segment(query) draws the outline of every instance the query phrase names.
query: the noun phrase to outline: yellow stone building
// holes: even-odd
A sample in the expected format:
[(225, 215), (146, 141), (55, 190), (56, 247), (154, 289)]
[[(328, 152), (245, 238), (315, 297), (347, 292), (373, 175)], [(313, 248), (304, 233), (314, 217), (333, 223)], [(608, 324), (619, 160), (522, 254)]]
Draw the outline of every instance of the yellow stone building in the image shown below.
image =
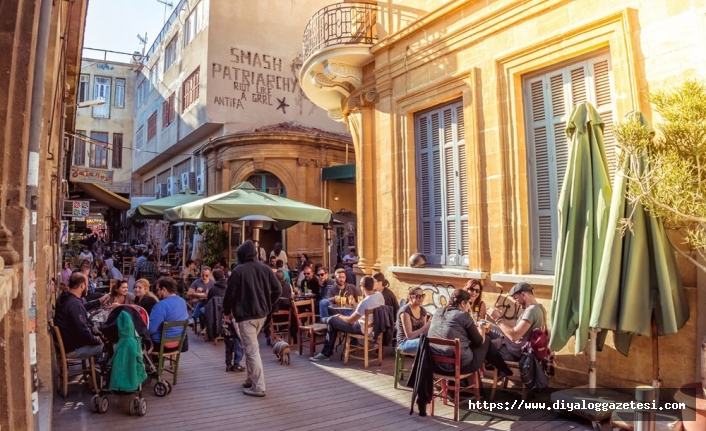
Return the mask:
[[(489, 1), (449, 0), (392, 0), (360, 3), (348, 2), (331, 4), (313, 15), (304, 33), (304, 62), (299, 77), (307, 97), (347, 124), (355, 145), (360, 264), (362, 272), (383, 271), (399, 295), (409, 286), (423, 284), (437, 304), (444, 302), (449, 286), (461, 287), (469, 277), (483, 279), (488, 305), (518, 281), (530, 281), (540, 302), (548, 306), (551, 298), (557, 233), (556, 204), (569, 150), (563, 130), (572, 105), (586, 100), (596, 106), (606, 124), (606, 144), (609, 160), (614, 158), (615, 143), (611, 127), (630, 111), (640, 109), (654, 122), (648, 92), (677, 84), (687, 77), (706, 77), (706, 53), (703, 49), (706, 1), (505, 0)], [(696, 303), (705, 303), (706, 287), (692, 266), (681, 263), (692, 318), (678, 334), (661, 338), (660, 361), (665, 387), (673, 388), (696, 379), (698, 343), (706, 327), (703, 317), (697, 324)], [(637, 338), (627, 359), (608, 346), (598, 357), (598, 383), (608, 387), (649, 383), (652, 367), (650, 340)], [(587, 384), (588, 358), (574, 355), (572, 344), (558, 353), (556, 384)], [(407, 260), (413, 252), (423, 252), (431, 263), (425, 269), (411, 268)]]

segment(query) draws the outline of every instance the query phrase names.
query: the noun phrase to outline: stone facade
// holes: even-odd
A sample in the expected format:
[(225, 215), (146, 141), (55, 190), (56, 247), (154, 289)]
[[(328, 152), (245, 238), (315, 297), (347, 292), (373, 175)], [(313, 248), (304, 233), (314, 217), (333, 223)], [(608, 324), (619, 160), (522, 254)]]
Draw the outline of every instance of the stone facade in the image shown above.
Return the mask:
[[(301, 34), (311, 14), (326, 4), (324, 0), (283, 2), (272, 0), (253, 2), (245, 0), (227, 2), (181, 1), (175, 9), (175, 19), (169, 21), (138, 70), (135, 83), (135, 98), (133, 170), (133, 196), (155, 196), (162, 183), (172, 185), (171, 193), (183, 188), (181, 174), (193, 173), (198, 186), (188, 186), (204, 196), (226, 191), (236, 182), (248, 180), (252, 175), (271, 174), (283, 184), (286, 197), (320, 206), (327, 205), (320, 173), (322, 167), (345, 163), (346, 143), (351, 143), (344, 125), (331, 120), (324, 111), (306, 98), (297, 79), (301, 64)], [(322, 257), (324, 245), (321, 229), (298, 225), (284, 232), (285, 247), (294, 264), (297, 254), (307, 252)], [(342, 185), (342, 191), (351, 185)]]
[[(539, 214), (538, 158), (531, 147), (539, 138), (532, 134), (532, 91), (550, 91), (554, 76), (560, 76), (556, 95), (579, 101), (573, 85), (574, 65), (584, 62), (590, 76), (587, 96), (603, 100), (608, 127), (629, 112), (638, 108), (654, 121), (647, 93), (674, 85), (689, 77), (706, 78), (706, 56), (699, 45), (704, 39), (705, 1), (622, 1), (506, 0), (493, 2), (408, 0), (378, 3), (373, 22), (376, 41), (369, 45), (366, 61), (350, 59), (350, 45), (332, 46), (314, 51), (305, 59), (300, 78), (317, 73), (334, 76), (325, 66), (333, 62), (350, 63), (362, 69), (361, 83), (343, 87), (332, 84), (306, 87), (311, 100), (324, 100), (323, 91), (340, 93), (339, 107), (354, 140), (356, 155), (360, 265), (362, 272), (383, 271), (400, 295), (410, 286), (429, 282), (432, 286), (461, 287), (469, 277), (484, 279), (486, 303), (492, 304), (518, 280), (534, 284), (539, 301), (548, 306), (552, 296), (553, 265), (543, 266), (542, 255), (552, 260), (551, 247), (542, 250), (542, 237), (552, 231), (536, 228)], [(436, 112), (443, 117), (448, 111), (449, 136), (457, 136), (460, 146), (465, 158), (456, 155), (438, 163), (460, 167), (441, 183), (440, 188), (460, 181), (458, 198), (464, 201), (460, 242), (443, 235), (429, 240), (422, 225), (426, 211), (421, 183), (425, 174), (420, 148), (423, 117), (448, 107), (454, 108)], [(692, 318), (676, 335), (661, 338), (660, 361), (665, 387), (673, 388), (696, 379), (698, 340), (706, 330), (703, 318), (698, 327), (696, 304), (705, 301), (706, 288), (692, 266), (680, 261)], [(627, 359), (608, 346), (598, 358), (598, 383), (607, 387), (649, 383), (651, 375), (651, 340), (637, 337)], [(575, 385), (587, 383), (588, 358), (573, 355), (573, 344), (558, 352), (557, 384)], [(455, 250), (430, 250), (448, 263), (435, 268), (409, 269), (408, 257), (435, 240)], [(547, 163), (553, 167), (558, 159), (554, 154)], [(454, 187), (442, 193), (445, 199)]]
[[(0, 114), (4, 132), (0, 138), (3, 157), (0, 166), (0, 272), (0, 424), (0, 430), (33, 430), (38, 423), (37, 409), (49, 409), (53, 392), (51, 338), (46, 328), (51, 310), (50, 279), (58, 275), (57, 258), (60, 254), (59, 237), (59, 203), (65, 188), (66, 149), (63, 144), (63, 129), (72, 130), (76, 115), (69, 107), (75, 104), (87, 3), (81, 0), (72, 2), (42, 2), (19, 0), (2, 1), (2, 20), (0, 24), (0, 65), (4, 78), (0, 84)], [(39, 157), (30, 156), (30, 139), (38, 148)], [(36, 244), (31, 237), (36, 222)], [(48, 419), (51, 415), (45, 411), (41, 416)], [(50, 403), (37, 403), (41, 399)]]

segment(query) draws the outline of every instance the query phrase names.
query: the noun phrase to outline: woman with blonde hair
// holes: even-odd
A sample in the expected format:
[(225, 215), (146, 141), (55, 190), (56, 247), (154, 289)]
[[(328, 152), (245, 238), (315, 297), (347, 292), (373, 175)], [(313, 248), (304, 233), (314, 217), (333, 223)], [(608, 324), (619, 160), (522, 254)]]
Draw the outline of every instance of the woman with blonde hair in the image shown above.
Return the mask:
[(140, 306), (144, 308), (149, 315), (152, 309), (159, 301), (155, 294), (150, 291), (150, 282), (146, 279), (143, 278), (136, 281), (134, 286), (134, 290), (136, 298), (135, 304)]
[(464, 285), (464, 290), (468, 291), (471, 295), (471, 314), (475, 321), (484, 320), (486, 319), (486, 313), (487, 309), (486, 305), (482, 299), (482, 294), (483, 288), (480, 280), (476, 279), (471, 279)]

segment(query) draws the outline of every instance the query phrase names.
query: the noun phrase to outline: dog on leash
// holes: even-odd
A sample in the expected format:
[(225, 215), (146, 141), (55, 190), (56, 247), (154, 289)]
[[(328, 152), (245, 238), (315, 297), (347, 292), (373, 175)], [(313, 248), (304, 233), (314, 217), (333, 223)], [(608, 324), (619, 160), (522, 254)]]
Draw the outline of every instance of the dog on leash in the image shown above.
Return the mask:
[(290, 345), (285, 341), (278, 337), (273, 340), (273, 352), (279, 360), (279, 365), (290, 365)]

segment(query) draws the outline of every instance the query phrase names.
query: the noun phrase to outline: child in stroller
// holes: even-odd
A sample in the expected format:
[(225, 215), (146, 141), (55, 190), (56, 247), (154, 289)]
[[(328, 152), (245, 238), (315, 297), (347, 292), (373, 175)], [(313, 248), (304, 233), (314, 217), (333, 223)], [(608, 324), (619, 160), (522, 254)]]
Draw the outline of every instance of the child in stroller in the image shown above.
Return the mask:
[(106, 413), (110, 404), (107, 394), (115, 394), (120, 395), (135, 394), (129, 408), (130, 415), (137, 414), (144, 417), (147, 410), (147, 402), (142, 396), (142, 383), (146, 380), (148, 371), (154, 373), (154, 365), (149, 357), (149, 351), (153, 348), (148, 328), (149, 318), (146, 312), (142, 307), (135, 305), (120, 305), (111, 311), (105, 323), (101, 325), (100, 329), (105, 342), (104, 354), (100, 367), (100, 392), (92, 397), (90, 406), (92, 412)]

